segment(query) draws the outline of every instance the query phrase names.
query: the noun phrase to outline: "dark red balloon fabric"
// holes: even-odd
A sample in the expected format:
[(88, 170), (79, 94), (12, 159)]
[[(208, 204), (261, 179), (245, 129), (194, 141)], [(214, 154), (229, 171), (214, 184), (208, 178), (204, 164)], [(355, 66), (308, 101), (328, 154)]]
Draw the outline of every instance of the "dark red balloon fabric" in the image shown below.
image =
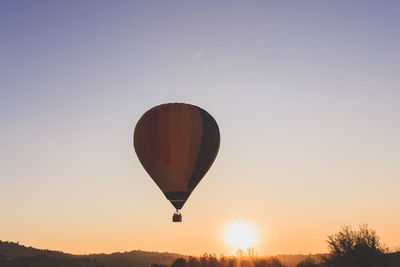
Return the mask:
[(143, 167), (173, 205), (177, 209), (181, 209), (192, 192), (211, 166), (215, 159), (219, 148), (220, 138), (219, 129), (217, 124), (213, 117), (206, 111), (194, 105), (179, 103), (171, 103), (157, 106), (146, 112), (140, 119), (135, 127), (134, 138), (134, 147), (138, 157)]

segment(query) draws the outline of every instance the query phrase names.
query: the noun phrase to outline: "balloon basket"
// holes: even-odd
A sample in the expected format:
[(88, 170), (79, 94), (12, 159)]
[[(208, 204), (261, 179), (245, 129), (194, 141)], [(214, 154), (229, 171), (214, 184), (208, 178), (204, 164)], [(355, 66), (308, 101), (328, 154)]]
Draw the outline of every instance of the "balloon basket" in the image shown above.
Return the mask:
[(174, 212), (172, 219), (173, 222), (182, 222), (182, 217), (181, 213), (177, 210), (178, 211)]

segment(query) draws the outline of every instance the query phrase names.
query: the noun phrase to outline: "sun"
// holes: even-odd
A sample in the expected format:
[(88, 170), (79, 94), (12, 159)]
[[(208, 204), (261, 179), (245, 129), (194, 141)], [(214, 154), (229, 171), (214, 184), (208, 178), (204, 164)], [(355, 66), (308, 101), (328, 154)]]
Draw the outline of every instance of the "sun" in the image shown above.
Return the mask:
[(258, 239), (258, 232), (256, 228), (247, 222), (235, 222), (230, 224), (225, 228), (224, 233), (224, 238), (226, 243), (236, 250), (238, 249), (245, 250), (254, 246)]

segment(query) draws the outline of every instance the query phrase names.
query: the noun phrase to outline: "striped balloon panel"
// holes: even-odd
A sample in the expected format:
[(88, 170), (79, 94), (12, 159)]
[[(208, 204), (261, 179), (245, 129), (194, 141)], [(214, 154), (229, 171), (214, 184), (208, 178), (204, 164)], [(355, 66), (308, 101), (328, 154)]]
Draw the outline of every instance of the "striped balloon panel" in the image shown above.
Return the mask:
[(153, 108), (145, 113), (140, 119), (136, 126), (134, 136), (134, 147), (140, 161), (145, 169), (166, 196), (177, 209), (181, 208), (193, 190), (208, 170), (213, 162), (218, 151), (220, 138), (217, 124), (213, 118), (207, 112), (200, 108), (192, 105), (179, 103), (165, 104)]

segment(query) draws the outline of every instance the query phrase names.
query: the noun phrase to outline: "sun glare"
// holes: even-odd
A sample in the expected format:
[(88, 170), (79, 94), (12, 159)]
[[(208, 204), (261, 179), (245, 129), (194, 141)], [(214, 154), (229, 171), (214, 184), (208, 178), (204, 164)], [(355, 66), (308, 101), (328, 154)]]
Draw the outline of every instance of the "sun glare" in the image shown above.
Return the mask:
[(239, 249), (245, 250), (254, 246), (257, 241), (258, 237), (258, 233), (255, 227), (249, 223), (245, 222), (234, 222), (226, 227), (224, 232), (224, 236), (225, 242), (236, 250)]

